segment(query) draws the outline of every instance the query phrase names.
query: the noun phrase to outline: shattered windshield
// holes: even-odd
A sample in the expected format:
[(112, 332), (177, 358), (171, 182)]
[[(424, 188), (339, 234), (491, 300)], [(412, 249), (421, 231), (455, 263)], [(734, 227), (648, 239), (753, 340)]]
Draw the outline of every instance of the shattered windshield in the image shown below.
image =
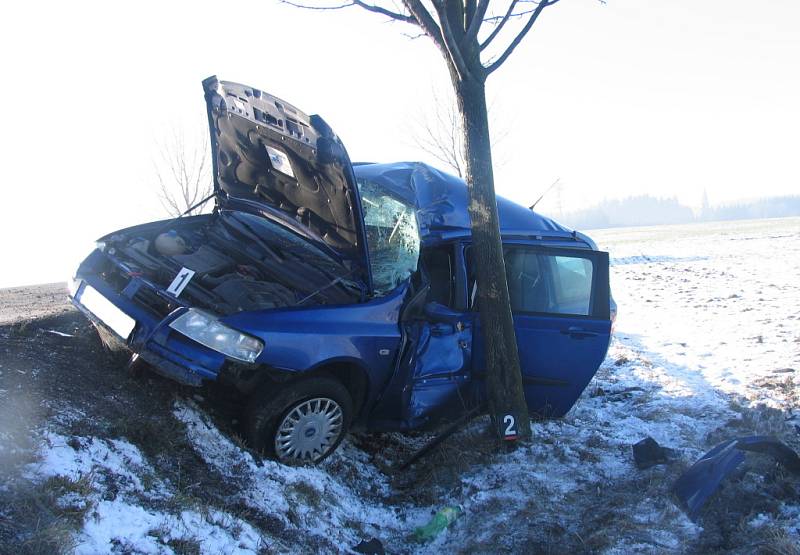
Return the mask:
[(414, 206), (405, 203), (388, 194), (381, 186), (371, 181), (357, 180), (361, 197), (375, 294), (382, 295), (393, 289), (416, 271), (420, 249), (420, 240)]

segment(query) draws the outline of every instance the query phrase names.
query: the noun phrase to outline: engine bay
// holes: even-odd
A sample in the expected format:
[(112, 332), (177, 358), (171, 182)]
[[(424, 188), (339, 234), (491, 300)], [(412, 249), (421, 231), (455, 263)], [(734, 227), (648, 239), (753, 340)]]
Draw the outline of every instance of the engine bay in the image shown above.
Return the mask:
[(242, 311), (325, 304), (343, 304), (357, 302), (362, 296), (362, 287), (349, 278), (350, 269), (306, 239), (263, 217), (245, 212), (223, 210), (210, 215), (192, 216), (160, 225), (142, 226), (114, 234), (104, 240), (104, 249), (109, 257), (122, 263), (129, 276), (141, 277), (163, 289), (167, 289), (179, 273), (187, 269), (194, 272), (177, 294), (189, 306), (205, 308), (219, 314), (229, 314)]

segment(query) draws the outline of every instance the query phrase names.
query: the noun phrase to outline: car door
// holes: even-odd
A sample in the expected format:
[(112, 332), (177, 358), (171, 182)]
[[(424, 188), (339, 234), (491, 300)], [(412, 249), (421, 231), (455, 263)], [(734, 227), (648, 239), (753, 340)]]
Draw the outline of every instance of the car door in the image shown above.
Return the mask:
[[(608, 253), (581, 249), (543, 247), (531, 244), (509, 244), (504, 246), (506, 270), (526, 400), (532, 415), (554, 417), (561, 416), (569, 410), (586, 387), (605, 357), (610, 339)], [(486, 374), (485, 351), (478, 309), (475, 305), (475, 281), (468, 261), (468, 289), (474, 314), (472, 351), (474, 376), (479, 379)]]
[(472, 328), (472, 316), (462, 308), (454, 308), (455, 290), (454, 245), (448, 244), (433, 248), (424, 248), (421, 254), (421, 266), (425, 273), (425, 286), (409, 298), (400, 316), (400, 322), (403, 332), (403, 347), (398, 367), (372, 417), (385, 428), (393, 427), (388, 422), (395, 420), (402, 429), (417, 428), (457, 417), (471, 406), (470, 384)]

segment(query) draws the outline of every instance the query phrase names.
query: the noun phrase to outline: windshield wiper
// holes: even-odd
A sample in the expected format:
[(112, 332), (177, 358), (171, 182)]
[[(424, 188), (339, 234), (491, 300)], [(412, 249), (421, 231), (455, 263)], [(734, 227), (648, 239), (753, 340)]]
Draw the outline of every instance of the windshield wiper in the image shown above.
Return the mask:
[(329, 288), (340, 283), (354, 289), (359, 289), (363, 292), (363, 288), (354, 282), (345, 278), (355, 272), (357, 268), (353, 268), (342, 276), (337, 277), (327, 284), (317, 289), (296, 303), (296, 306), (302, 305), (303, 303)]

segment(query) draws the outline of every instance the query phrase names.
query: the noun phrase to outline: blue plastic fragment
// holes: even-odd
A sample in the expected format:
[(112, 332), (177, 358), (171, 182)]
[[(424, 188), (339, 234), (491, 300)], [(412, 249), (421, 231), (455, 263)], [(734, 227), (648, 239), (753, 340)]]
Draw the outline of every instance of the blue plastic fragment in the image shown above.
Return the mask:
[(800, 459), (793, 450), (776, 439), (768, 436), (748, 436), (727, 441), (718, 445), (704, 455), (675, 482), (673, 491), (690, 518), (695, 520), (704, 504), (714, 493), (723, 479), (730, 475), (745, 459), (744, 451), (759, 452), (769, 455), (793, 472), (800, 472)]

